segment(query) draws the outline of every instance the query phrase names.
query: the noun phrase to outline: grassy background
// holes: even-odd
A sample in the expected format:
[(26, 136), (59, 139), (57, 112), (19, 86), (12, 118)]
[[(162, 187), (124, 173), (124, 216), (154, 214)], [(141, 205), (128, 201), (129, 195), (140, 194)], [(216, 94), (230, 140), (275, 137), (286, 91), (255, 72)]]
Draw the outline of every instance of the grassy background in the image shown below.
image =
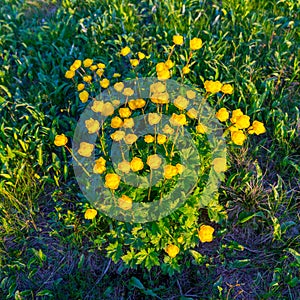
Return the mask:
[[(296, 0), (284, 1), (248, 1), (244, 0), (204, 1), (187, 0), (181, 1), (88, 0), (84, 2), (75, 0), (51, 1), (2, 0), (0, 10), (0, 163), (0, 299), (242, 299), (300, 299), (300, 227), (299, 223), (300, 173), (300, 142), (299, 17), (300, 5)], [(161, 274), (159, 270), (148, 272), (138, 268), (126, 270), (121, 263), (116, 265), (104, 257), (102, 249), (91, 245), (90, 238), (100, 239), (107, 225), (104, 221), (98, 229), (91, 228), (89, 236), (81, 213), (86, 201), (79, 192), (68, 165), (69, 158), (64, 151), (58, 151), (53, 145), (54, 135), (63, 132), (70, 137), (82, 108), (76, 98), (73, 84), (64, 78), (65, 71), (75, 58), (93, 57), (106, 63), (112, 72), (126, 73), (126, 67), (114, 58), (122, 46), (128, 45), (134, 50), (150, 54), (154, 65), (154, 58), (166, 58), (165, 48), (176, 32), (187, 37), (199, 36), (205, 41), (188, 78), (190, 83), (203, 88), (203, 80), (212, 79), (232, 83), (236, 92), (220, 104), (232, 109), (239, 107), (254, 118), (265, 122), (267, 134), (252, 139), (243, 148), (231, 149), (230, 168), (220, 190), (220, 200), (226, 207), (230, 218), (219, 230), (217, 238), (207, 246), (200, 245), (198, 250), (209, 257), (205, 266), (193, 266), (171, 277)], [(151, 64), (144, 74), (152, 75)]]

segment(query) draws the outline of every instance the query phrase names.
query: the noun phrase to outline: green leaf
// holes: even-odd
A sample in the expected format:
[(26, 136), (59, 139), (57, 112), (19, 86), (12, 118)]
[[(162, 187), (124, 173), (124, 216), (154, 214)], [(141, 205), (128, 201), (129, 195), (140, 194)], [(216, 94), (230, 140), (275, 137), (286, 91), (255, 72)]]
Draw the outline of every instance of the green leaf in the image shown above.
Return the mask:
[(129, 286), (130, 285), (133, 287), (137, 288), (141, 290), (144, 290), (145, 289), (144, 286), (139, 279), (133, 276), (133, 278), (132, 276), (129, 282)]
[(293, 255), (296, 260), (298, 265), (300, 266), (300, 254), (295, 250), (291, 248), (289, 248), (285, 251), (289, 251), (288, 252)]

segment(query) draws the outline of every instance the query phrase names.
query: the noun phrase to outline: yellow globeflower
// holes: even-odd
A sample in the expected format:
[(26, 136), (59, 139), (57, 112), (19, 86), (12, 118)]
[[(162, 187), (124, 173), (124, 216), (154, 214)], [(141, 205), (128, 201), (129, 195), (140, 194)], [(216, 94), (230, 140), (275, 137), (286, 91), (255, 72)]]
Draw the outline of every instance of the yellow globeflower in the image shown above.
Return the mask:
[(160, 166), (162, 162), (162, 160), (159, 155), (156, 154), (148, 156), (147, 161), (147, 165), (152, 169), (158, 169)]
[(185, 114), (180, 114), (180, 115), (173, 113), (169, 121), (171, 125), (176, 126), (182, 126), (186, 124), (187, 123)]
[(138, 109), (142, 108), (146, 105), (146, 101), (143, 99), (139, 99), (141, 98), (135, 100), (135, 107)]
[(157, 137), (157, 143), (160, 144), (164, 144), (167, 140), (167, 136), (162, 134), (158, 134)]
[(174, 129), (170, 126), (167, 124), (163, 127), (162, 131), (167, 134), (172, 135), (174, 133)]
[(123, 194), (118, 200), (118, 204), (121, 209), (126, 210), (130, 210), (132, 207), (132, 202), (133, 202), (131, 198)]
[(134, 126), (134, 122), (133, 118), (127, 118), (129, 119), (124, 119), (123, 126), (125, 128), (133, 128)]
[(104, 75), (104, 70), (102, 69), (98, 69), (96, 72), (96, 74), (100, 77), (102, 77), (103, 73)]
[(82, 60), (75, 60), (70, 68), (70, 70), (74, 71), (81, 67), (82, 62), (80, 61)]
[(226, 108), (221, 108), (221, 110), (220, 108), (216, 114), (217, 119), (222, 122), (226, 122), (224, 121), (228, 120), (229, 117), (229, 113)]
[(145, 135), (144, 140), (146, 143), (153, 143), (155, 139), (153, 136), (149, 135)]
[(182, 73), (185, 74), (191, 73), (189, 72), (191, 71), (189, 67), (189, 66), (184, 66), (182, 69)]
[(176, 97), (174, 101), (174, 105), (180, 110), (182, 110), (186, 109), (187, 105), (188, 107), (189, 102), (186, 98), (180, 95)]
[(91, 67), (90, 65), (90, 70), (93, 71), (97, 70), (98, 66), (97, 68), (97, 65), (92, 65)]
[(107, 102), (103, 104), (103, 108), (101, 112), (102, 115), (105, 116), (109, 116), (113, 114), (114, 113), (114, 109), (113, 105), (109, 102)]
[(122, 92), (122, 91), (124, 88), (124, 83), (122, 82), (118, 82), (114, 84), (114, 89), (118, 92)]
[(242, 109), (235, 109), (237, 110), (233, 110), (232, 113), (232, 118), (231, 116), (230, 120), (232, 123), (236, 123), (237, 119), (244, 114), (243, 113), (241, 110)]
[(115, 99), (111, 101), (114, 107), (115, 106), (116, 107), (120, 105), (120, 100), (116, 99)]
[(182, 45), (184, 41), (183, 36), (179, 35), (174, 35), (173, 38), (173, 43), (177, 45)]
[(157, 113), (149, 113), (148, 116), (148, 121), (150, 125), (154, 125), (159, 123), (161, 119), (161, 116)]
[(205, 134), (207, 132), (207, 128), (204, 124), (200, 123), (196, 126), (196, 132), (201, 134)]
[(130, 163), (131, 170), (134, 172), (135, 172), (139, 171), (143, 169), (144, 165), (143, 161), (139, 158), (138, 157), (134, 157)]
[(104, 103), (105, 102), (101, 101), (94, 100), (93, 103), (92, 107), (91, 105), (91, 110), (95, 112), (99, 112), (101, 113), (103, 111)]
[(172, 258), (176, 257), (179, 252), (179, 247), (175, 245), (171, 244), (167, 246), (165, 250), (168, 255)]
[(166, 165), (164, 168), (164, 176), (166, 179), (170, 179), (178, 174), (178, 169), (174, 166), (170, 165)]
[(107, 78), (105, 78), (100, 81), (100, 86), (103, 88), (107, 88), (109, 86), (110, 82)]
[(84, 215), (84, 218), (87, 219), (91, 220), (95, 218), (97, 214), (97, 210), (93, 209), (87, 209)]
[(99, 69), (103, 69), (107, 67), (106, 66), (104, 63), (98, 63), (97, 66)]
[(238, 127), (234, 126), (236, 125), (232, 125), (228, 127), (228, 130), (231, 132), (238, 131), (239, 130)]
[(178, 174), (182, 174), (183, 170), (184, 172), (185, 167), (181, 164), (177, 163), (175, 167), (176, 167), (177, 171)]
[(116, 131), (109, 136), (113, 139), (111, 140), (117, 141), (121, 141), (125, 136), (125, 132), (120, 130), (118, 130)]
[(125, 160), (124, 160), (118, 164), (118, 169), (122, 172), (128, 174), (130, 171), (130, 162), (129, 162)]
[(114, 128), (119, 128), (123, 126), (123, 121), (120, 117), (116, 116), (117, 117), (112, 118), (111, 123), (111, 127)]
[(119, 73), (114, 73), (112, 77), (116, 78), (121, 77), (121, 74)]
[(170, 69), (173, 68), (175, 64), (173, 64), (175, 63), (171, 61), (173, 60), (168, 59), (165, 63), (165, 64), (169, 70)]
[(120, 52), (121, 55), (123, 56), (127, 56), (131, 51), (129, 47), (127, 46), (123, 48), (122, 48)]
[(157, 72), (157, 76), (158, 80), (159, 80), (163, 81), (168, 79), (172, 76), (171, 75), (169, 70), (162, 70), (164, 71)]
[(189, 91), (186, 91), (187, 98), (192, 99), (194, 99), (196, 96), (196, 92), (192, 90), (187, 90)]
[(88, 130), (88, 133), (91, 134), (98, 132), (100, 128), (100, 123), (96, 120), (95, 120), (92, 118), (89, 119), (85, 121), (85, 125)]
[(92, 79), (92, 76), (88, 75), (84, 75), (86, 76), (83, 76), (83, 81), (88, 82), (86, 83), (91, 83)]
[(232, 94), (233, 92), (233, 86), (229, 84), (224, 84), (221, 89), (221, 91), (225, 94)]
[(138, 138), (135, 134), (127, 134), (124, 138), (124, 140), (126, 144), (130, 145), (134, 143), (135, 143)]
[(227, 170), (226, 159), (227, 158), (215, 158), (212, 162), (212, 164), (214, 168), (214, 169), (217, 173), (224, 172)]
[(141, 60), (145, 58), (145, 54), (141, 52), (138, 52), (138, 56), (140, 60)]
[(242, 146), (247, 137), (246, 136), (243, 132), (242, 130), (237, 130), (239, 131), (235, 131), (231, 132), (231, 140), (232, 140), (234, 144)]
[(190, 40), (190, 46), (191, 50), (199, 50), (202, 46), (202, 40), (199, 38), (192, 38), (194, 39)]
[(238, 117), (235, 123), (235, 126), (239, 129), (245, 129), (249, 127), (250, 125), (250, 117), (246, 115), (241, 115), (243, 116)]
[(192, 108), (188, 110), (187, 115), (188, 117), (192, 119), (196, 119), (198, 115), (198, 111), (194, 108)]
[(85, 91), (80, 92), (79, 94), (79, 98), (83, 104), (84, 103), (87, 102), (89, 95), (89, 93), (88, 92), (84, 90)]
[(184, 242), (184, 238), (181, 236), (177, 238), (177, 242), (180, 244), (182, 244)]
[(204, 87), (207, 93), (212, 93), (212, 94), (220, 92), (222, 87), (222, 83), (220, 81), (216, 81), (208, 80), (210, 81), (205, 81), (204, 83)]
[(153, 103), (160, 104), (165, 104), (169, 103), (169, 94), (165, 92), (163, 93), (154, 93), (150, 98)]
[(78, 92), (79, 90), (79, 92), (83, 90), (85, 88), (85, 84), (81, 83), (79, 85), (78, 83), (77, 90)]
[(75, 71), (69, 70), (67, 72), (66, 70), (65, 77), (65, 78), (70, 79), (74, 77), (75, 75)]
[(199, 228), (198, 234), (199, 238), (202, 243), (207, 242), (211, 242), (213, 240), (213, 236), (214, 228), (208, 225), (201, 225), (200, 230)]
[(103, 174), (106, 170), (106, 169), (105, 165), (96, 162), (93, 168), (93, 172), (97, 174)]
[(119, 113), (120, 117), (125, 118), (127, 118), (131, 116), (131, 112), (129, 108), (125, 107), (126, 108), (121, 108), (119, 109)]
[(137, 59), (130, 59), (130, 64), (134, 67), (138, 66), (139, 62), (139, 60)]
[(61, 146), (65, 146), (67, 144), (68, 140), (68, 138), (63, 134), (59, 135), (56, 135), (54, 142), (55, 145), (60, 147)]
[(248, 132), (249, 134), (253, 134), (255, 133), (257, 135), (262, 134), (266, 132), (266, 129), (263, 123), (255, 120), (252, 125), (253, 126), (249, 127)]
[(94, 149), (94, 145), (86, 142), (81, 142), (78, 151), (79, 154), (84, 157), (89, 157), (91, 156)]
[(84, 60), (83, 63), (84, 67), (89, 67), (93, 64), (93, 60), (88, 58)]
[(133, 95), (134, 94), (134, 90), (130, 88), (124, 88), (123, 92), (123, 96), (124, 95), (128, 97)]
[(105, 186), (110, 189), (115, 190), (119, 187), (120, 181), (120, 176), (116, 174), (112, 173), (110, 173), (105, 176)]
[(160, 82), (157, 82), (150, 85), (150, 92), (153, 93), (162, 93), (166, 91), (166, 85)]

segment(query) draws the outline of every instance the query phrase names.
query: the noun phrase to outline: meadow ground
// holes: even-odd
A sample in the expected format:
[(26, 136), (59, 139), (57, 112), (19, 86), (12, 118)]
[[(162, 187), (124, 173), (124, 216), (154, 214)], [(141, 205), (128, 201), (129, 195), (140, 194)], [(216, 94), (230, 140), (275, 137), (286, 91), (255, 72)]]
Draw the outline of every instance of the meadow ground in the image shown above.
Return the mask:
[[(0, 10), (0, 118), (0, 299), (252, 299), (300, 299), (300, 164), (300, 114), (299, 21), (300, 4), (297, 0), (277, 1), (217, 0), (205, 1), (188, 0), (184, 1), (79, 0), (2, 0)], [(63, 76), (76, 57), (90, 57), (100, 59), (109, 67), (122, 47), (128, 45), (135, 51), (142, 51), (154, 58), (151, 68), (142, 70), (144, 76), (152, 76), (157, 62), (166, 58), (165, 51), (174, 34), (181, 34), (188, 38), (201, 37), (204, 44), (196, 56), (192, 71), (187, 77), (188, 83), (202, 89), (204, 80), (212, 79), (232, 83), (235, 93), (222, 99), (220, 104), (230, 109), (240, 108), (253, 118), (263, 121), (267, 129), (266, 134), (253, 137), (241, 147), (229, 147), (229, 168), (219, 190), (219, 201), (226, 209), (228, 218), (216, 226), (215, 238), (211, 243), (199, 244), (194, 248), (205, 257), (205, 263), (198, 262), (190, 255), (185, 257), (186, 267), (170, 276), (156, 266), (150, 271), (137, 265), (127, 269), (122, 261), (115, 263), (105, 256), (106, 250), (92, 241), (99, 240), (109, 225), (102, 217), (91, 225), (83, 216), (86, 205), (69, 164), (70, 156), (65, 150), (54, 146), (54, 137), (63, 131), (71, 139), (81, 108), (73, 83)], [(126, 73), (126, 66), (121, 65), (113, 72)]]

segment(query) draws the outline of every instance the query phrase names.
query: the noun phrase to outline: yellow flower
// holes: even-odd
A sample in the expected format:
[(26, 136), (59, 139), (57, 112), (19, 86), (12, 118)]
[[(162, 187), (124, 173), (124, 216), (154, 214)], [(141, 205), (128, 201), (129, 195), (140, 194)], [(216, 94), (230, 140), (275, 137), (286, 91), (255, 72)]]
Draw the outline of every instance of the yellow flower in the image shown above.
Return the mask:
[(236, 122), (238, 118), (239, 117), (243, 115), (243, 111), (242, 113), (241, 109), (237, 109), (232, 111), (232, 116), (230, 120), (232, 123), (236, 123)]
[(112, 77), (116, 78), (121, 77), (121, 74), (119, 73), (114, 73)]
[(145, 54), (141, 52), (138, 52), (138, 56), (140, 60), (141, 60), (145, 58)]
[(55, 145), (60, 147), (61, 146), (65, 146), (67, 144), (68, 140), (68, 138), (63, 134), (59, 135), (56, 135), (54, 142)]
[(212, 162), (212, 164), (214, 168), (214, 169), (217, 173), (224, 172), (227, 170), (226, 159), (227, 158), (215, 158)]
[(212, 93), (212, 94), (220, 92), (222, 87), (222, 83), (220, 81), (216, 81), (208, 80), (210, 81), (205, 81), (204, 83), (204, 87), (207, 93)]
[(81, 83), (79, 85), (78, 83), (77, 89), (78, 91), (82, 91), (85, 87), (85, 84)]
[(154, 93), (150, 98), (153, 103), (160, 104), (165, 104), (169, 103), (169, 94), (165, 92), (163, 93)]
[(75, 60), (70, 68), (70, 70), (74, 71), (81, 67), (82, 62), (80, 61), (82, 60)]
[(81, 141), (80, 146), (78, 150), (78, 153), (82, 156), (86, 157), (90, 157), (91, 156), (94, 149), (94, 145), (86, 142), (82, 142)]
[(165, 250), (168, 255), (172, 258), (176, 257), (179, 252), (179, 247), (175, 245), (170, 244), (170, 245), (167, 246)]
[(262, 134), (266, 132), (266, 129), (263, 123), (255, 120), (252, 125), (253, 126), (249, 127), (248, 132), (249, 134), (253, 134), (255, 133), (257, 135)]
[(93, 71), (97, 70), (98, 66), (97, 68), (97, 65), (92, 65), (91, 67), (90, 65), (90, 70)]
[(173, 43), (177, 45), (182, 45), (184, 41), (183, 36), (179, 35), (174, 35), (173, 38)]
[(198, 115), (198, 111), (194, 108), (192, 108), (188, 110), (187, 115), (188, 117), (192, 119), (196, 119)]
[(125, 143), (130, 145), (136, 142), (136, 141), (138, 137), (134, 134), (127, 134), (124, 138)]
[(169, 70), (170, 69), (173, 67), (174, 67), (175, 63), (174, 65), (174, 61), (173, 63), (169, 58), (165, 63), (165, 64)]
[(221, 91), (225, 94), (232, 94), (233, 92), (233, 86), (229, 84), (224, 84), (221, 89)]
[(84, 215), (84, 218), (87, 219), (91, 220), (95, 218), (97, 214), (97, 210), (93, 209), (87, 209)]
[(112, 118), (111, 123), (111, 127), (114, 128), (119, 128), (123, 126), (123, 121), (120, 117), (116, 116), (117, 117)]
[(112, 173), (110, 173), (105, 176), (105, 186), (110, 189), (115, 190), (119, 187), (120, 181), (120, 176), (116, 174)]
[(92, 104), (91, 109), (95, 112), (101, 112), (103, 111), (104, 103), (103, 101), (98, 101), (94, 100), (93, 105)]
[(120, 105), (120, 100), (116, 99), (111, 101), (114, 107), (115, 106), (116, 107)]
[(157, 62), (156, 68), (156, 72), (162, 72), (160, 71), (168, 70), (168, 69), (167, 65), (163, 62), (159, 62), (158, 64)]
[(111, 140), (117, 141), (121, 141), (125, 136), (125, 132), (120, 130), (115, 131), (112, 135), (111, 133), (110, 137), (113, 139)]
[(249, 127), (250, 125), (250, 117), (246, 115), (241, 115), (243, 116), (238, 117), (235, 123), (235, 126), (239, 129), (245, 129)]
[(147, 165), (152, 169), (158, 169), (160, 166), (162, 162), (162, 160), (159, 155), (156, 154), (148, 156), (147, 161)]
[(69, 71), (66, 71), (65, 76), (65, 78), (70, 79), (74, 77), (75, 76), (75, 72), (71, 70), (67, 70)]
[(158, 134), (157, 137), (157, 143), (160, 144), (164, 144), (167, 140), (167, 136), (162, 134)]
[(153, 93), (162, 93), (166, 91), (166, 85), (160, 82), (157, 82), (150, 85), (150, 92)]
[(122, 172), (128, 174), (130, 171), (130, 162), (129, 162), (125, 160), (124, 160), (118, 164), (118, 169)]
[(125, 195), (122, 195), (121, 198), (118, 199), (118, 203), (120, 208), (124, 210), (130, 210), (132, 207), (132, 199), (129, 197)]
[(225, 122), (229, 117), (229, 113), (226, 108), (221, 108), (221, 110), (220, 108), (216, 114), (217, 119), (222, 122)]
[(93, 60), (88, 58), (84, 60), (83, 63), (84, 67), (89, 67), (93, 64)]
[(181, 236), (177, 238), (177, 242), (180, 244), (182, 244), (184, 242), (184, 238)]
[(98, 132), (100, 128), (100, 123), (96, 120), (95, 120), (92, 118), (89, 119), (85, 121), (85, 125), (88, 130), (88, 133), (91, 134)]
[(155, 139), (153, 136), (149, 135), (145, 135), (144, 140), (146, 143), (153, 143)]
[(239, 130), (238, 127), (234, 126), (236, 125), (230, 125), (232, 126), (228, 127), (228, 130), (231, 132), (238, 131)]
[(84, 75), (86, 76), (83, 76), (83, 81), (88, 82), (86, 83), (91, 83), (92, 79), (92, 76), (88, 75)]
[(117, 92), (121, 92), (124, 88), (124, 83), (122, 82), (118, 82), (114, 84), (114, 88)]
[(131, 51), (129, 47), (127, 46), (123, 48), (122, 48), (120, 52), (121, 55), (124, 56), (128, 55)]
[(123, 95), (128, 96), (126, 97), (131, 96), (134, 94), (134, 90), (130, 88), (125, 88), (123, 91)]
[(133, 110), (137, 109), (142, 108), (145, 106), (146, 102), (144, 99), (137, 99), (133, 100), (130, 100), (128, 103), (130, 109)]
[(79, 94), (79, 98), (82, 102), (83, 103), (87, 102), (89, 95), (89, 93), (88, 92), (84, 90), (85, 91), (80, 92)]
[(192, 99), (194, 99), (196, 96), (196, 92), (192, 90), (187, 90), (189, 91), (186, 91), (187, 98)]
[(242, 130), (237, 130), (239, 131), (235, 131), (231, 132), (231, 140), (237, 145), (241, 145), (239, 146), (243, 145), (243, 144), (247, 137), (246, 136), (243, 132)]
[(97, 66), (99, 69), (102, 69), (106, 68), (106, 65), (102, 63), (98, 63)]
[(131, 170), (134, 172), (135, 172), (139, 171), (143, 169), (144, 165), (143, 161), (139, 158), (138, 157), (134, 157), (130, 163)]
[(107, 78), (105, 78), (100, 81), (100, 86), (103, 88), (107, 88), (109, 86), (110, 82)]
[(182, 73), (185, 74), (186, 74), (190, 73), (190, 69), (189, 66), (184, 66), (182, 69)]
[(164, 71), (157, 72), (157, 76), (158, 80), (162, 80), (161, 81), (169, 79), (171, 75), (170, 76), (170, 71), (168, 70), (162, 70)]
[(176, 167), (177, 171), (178, 174), (182, 174), (183, 170), (184, 172), (185, 167), (181, 164), (177, 163), (175, 167)]
[(202, 46), (202, 40), (199, 38), (192, 38), (194, 39), (190, 40), (190, 46), (191, 50), (199, 50)]
[(207, 132), (207, 128), (204, 124), (200, 123), (196, 126), (196, 129), (197, 133), (204, 134)]
[(134, 127), (134, 122), (133, 118), (127, 118), (129, 119), (124, 119), (123, 127), (126, 128), (130, 128)]
[(159, 123), (161, 119), (161, 116), (157, 113), (149, 113), (148, 116), (148, 121), (150, 125), (154, 125)]
[(95, 161), (95, 166), (94, 164), (93, 172), (97, 174), (101, 174), (105, 172), (106, 170), (106, 160), (102, 157), (101, 157)]
[(125, 108), (121, 108), (119, 109), (119, 113), (120, 117), (125, 118), (126, 118), (130, 117), (131, 113), (130, 109), (126, 107)]
[(214, 228), (208, 225), (201, 225), (200, 230), (199, 228), (198, 234), (199, 238), (202, 243), (207, 242), (211, 242), (213, 240), (213, 236)]
[(113, 105), (109, 102), (107, 102), (103, 104), (103, 108), (101, 112), (102, 115), (105, 116), (109, 116), (113, 114), (114, 113), (114, 109)]
[(180, 114), (180, 115), (173, 113), (169, 121), (171, 125), (176, 126), (181, 126), (186, 124), (187, 123), (185, 114)]
[(98, 69), (96, 72), (96, 74), (100, 77), (102, 77), (103, 73), (104, 75), (104, 70), (102, 69)]
[(178, 174), (178, 169), (174, 166), (170, 165), (166, 165), (164, 168), (164, 176), (166, 179), (170, 179)]
[(162, 131), (167, 134), (172, 135), (174, 133), (174, 129), (170, 126), (167, 124), (163, 127)]
[(130, 59), (130, 64), (134, 67), (138, 66), (139, 62), (139, 60), (137, 59)]
[(180, 95), (174, 100), (174, 104), (179, 110), (183, 110), (186, 109), (187, 105), (188, 107), (189, 102), (186, 98)]

